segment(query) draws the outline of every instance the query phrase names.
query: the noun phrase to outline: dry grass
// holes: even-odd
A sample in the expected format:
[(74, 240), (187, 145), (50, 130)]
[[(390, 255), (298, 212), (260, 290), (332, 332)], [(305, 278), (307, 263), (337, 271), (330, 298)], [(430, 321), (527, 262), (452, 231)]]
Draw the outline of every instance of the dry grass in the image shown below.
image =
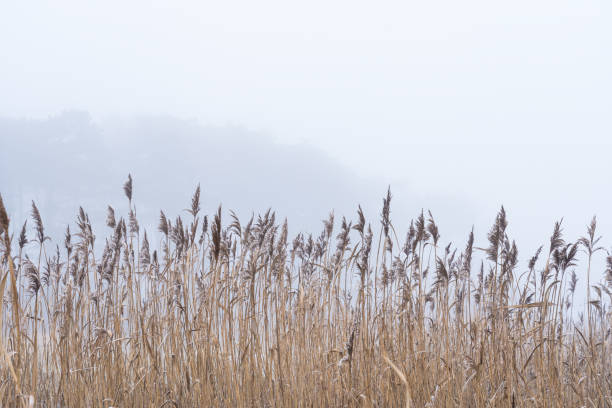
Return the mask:
[[(431, 214), (418, 216), (410, 226), (405, 242), (400, 243), (390, 218), (391, 193), (385, 197), (380, 222), (372, 230), (360, 208), (355, 225), (343, 219), (337, 232), (331, 215), (320, 235), (288, 237), (286, 223), (278, 223), (272, 211), (243, 223), (231, 212), (227, 221), (221, 209), (209, 219), (200, 215), (199, 187), (185, 219), (171, 220), (161, 213), (159, 228), (162, 238), (154, 250), (139, 223), (132, 202), (132, 177), (124, 187), (131, 209), (124, 220), (108, 207), (109, 237), (95, 239), (87, 213), (81, 210), (74, 229), (58, 247), (47, 239), (39, 210), (32, 205), (34, 235), (29, 241), (26, 225), (16, 230), (0, 204), (0, 293), (1, 297), (0, 406), (95, 407), (271, 406), (462, 407), (513, 406), (562, 407), (612, 407), (611, 345), (608, 285), (594, 285), (587, 295), (590, 305), (585, 321), (572, 319), (577, 274), (590, 282), (591, 260), (599, 252), (595, 220), (589, 227), (585, 238), (565, 244), (559, 222), (549, 243), (526, 265), (518, 265), (516, 247), (506, 234), (506, 215), (502, 208), (488, 236), (488, 248), (475, 248), (473, 233), (462, 251), (440, 247), (440, 234)], [(589, 257), (584, 266), (576, 264), (580, 249)], [(105, 247), (101, 256), (94, 256), (94, 247)], [(612, 283), (612, 272), (607, 271), (608, 284)]]

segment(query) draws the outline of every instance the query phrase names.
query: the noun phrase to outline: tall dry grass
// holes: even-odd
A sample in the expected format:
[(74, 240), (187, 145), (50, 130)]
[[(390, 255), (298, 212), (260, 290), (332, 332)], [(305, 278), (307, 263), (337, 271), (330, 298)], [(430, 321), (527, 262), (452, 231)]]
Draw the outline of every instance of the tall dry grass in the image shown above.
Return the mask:
[[(517, 246), (508, 238), (506, 214), (502, 207), (488, 235), (488, 247), (476, 249), (472, 232), (462, 248), (441, 247), (439, 230), (431, 214), (422, 213), (410, 224), (406, 238), (401, 242), (390, 219), (391, 194), (384, 198), (381, 216), (372, 227), (359, 207), (355, 221), (327, 219), (321, 234), (288, 236), (287, 221), (279, 222), (271, 210), (246, 222), (220, 209), (209, 218), (201, 215), (199, 186), (186, 216), (171, 220), (162, 211), (158, 228), (162, 239), (154, 246), (138, 222), (132, 199), (132, 178), (123, 186), (131, 208), (124, 218), (108, 207), (108, 237), (95, 236), (88, 216), (81, 208), (74, 229), (67, 228), (64, 242), (53, 244), (46, 235), (41, 214), (32, 202), (33, 235), (10, 220), (0, 198), (0, 294), (1, 298), (0, 397), (1, 406), (92, 407), (289, 406), (444, 407), (601, 407), (612, 406), (610, 286), (612, 282), (612, 258), (608, 258), (607, 283), (591, 285), (591, 259), (601, 251), (594, 219), (585, 236), (574, 242), (564, 242), (561, 223), (555, 224), (551, 238), (526, 265), (519, 264)], [(573, 318), (575, 299), (589, 298), (586, 319)], [(575, 294), (577, 279), (589, 280), (588, 294)], [(586, 265), (577, 264), (580, 251), (586, 252)]]

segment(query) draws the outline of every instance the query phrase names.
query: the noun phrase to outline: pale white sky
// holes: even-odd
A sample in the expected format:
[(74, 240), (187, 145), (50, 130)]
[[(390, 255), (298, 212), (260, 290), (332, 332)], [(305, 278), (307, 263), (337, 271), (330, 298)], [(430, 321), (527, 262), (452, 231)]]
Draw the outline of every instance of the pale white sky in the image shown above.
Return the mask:
[[(426, 208), (428, 196), (458, 197), (471, 204), (482, 220), (465, 220), (465, 225), (493, 220), (496, 209), (503, 203), (528, 241), (533, 234), (543, 241), (557, 218), (566, 216), (568, 234), (580, 234), (594, 212), (598, 214), (606, 231), (612, 231), (612, 160), (612, 13), (610, 2), (587, 0), (469, 0), (395, 1), (315, 0), (296, 2), (284, 0), (234, 1), (140, 1), (27, 0), (0, 2), (0, 116), (45, 118), (67, 109), (83, 109), (99, 120), (114, 116), (165, 114), (215, 125), (236, 124), (288, 143), (305, 143), (319, 148), (361, 176), (395, 186), (398, 205), (411, 200), (416, 192)], [(452, 203), (438, 216), (452, 219)]]
[[(235, 123), (268, 133), (284, 141), (304, 141), (318, 145), (353, 165), (375, 153), (400, 149), (413, 143), (534, 142), (607, 141), (612, 125), (610, 116), (612, 92), (612, 20), (608, 3), (590, 0), (525, 0), (506, 2), (483, 0), (449, 1), (381, 1), (315, 0), (304, 2), (266, 0), (256, 1), (40, 1), (3, 2), (0, 6), (0, 115), (45, 117), (65, 109), (84, 109), (99, 117), (111, 114), (158, 113), (198, 119), (206, 123)], [(345, 158), (343, 152), (355, 154), (355, 159)]]

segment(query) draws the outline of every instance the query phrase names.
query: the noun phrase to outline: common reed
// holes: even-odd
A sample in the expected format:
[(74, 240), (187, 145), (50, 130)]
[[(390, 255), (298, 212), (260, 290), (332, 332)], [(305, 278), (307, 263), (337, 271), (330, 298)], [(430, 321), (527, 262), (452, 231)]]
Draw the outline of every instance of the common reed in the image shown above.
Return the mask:
[[(160, 212), (158, 243), (150, 242), (145, 226), (138, 223), (132, 177), (123, 186), (130, 207), (124, 217), (108, 206), (106, 238), (95, 235), (88, 215), (81, 207), (73, 231), (68, 226), (63, 242), (54, 244), (45, 234), (42, 214), (32, 202), (33, 236), (25, 224), (16, 230), (0, 197), (0, 326), (0, 406), (87, 407), (309, 406), (422, 407), (612, 407), (611, 339), (612, 255), (608, 254), (604, 282), (592, 285), (591, 259), (601, 251), (594, 218), (583, 238), (566, 243), (560, 221), (554, 226), (551, 240), (524, 265), (519, 262), (517, 246), (508, 235), (506, 211), (501, 208), (488, 235), (486, 248), (475, 247), (474, 231), (467, 233), (467, 245), (442, 246), (440, 230), (431, 213), (422, 212), (409, 225), (405, 240), (400, 243), (391, 215), (391, 191), (386, 192), (379, 221), (371, 225), (359, 206), (355, 223), (343, 217), (337, 232), (333, 213), (324, 222), (322, 233), (289, 235), (287, 220), (279, 221), (272, 210), (243, 222), (232, 212), (227, 213), (220, 207), (210, 218), (201, 214), (199, 185), (185, 214), (172, 219)], [(575, 318), (574, 300), (587, 298), (586, 319)], [(586, 296), (574, 294), (581, 278), (588, 282)], [(586, 266), (578, 262), (582, 250), (586, 253)]]

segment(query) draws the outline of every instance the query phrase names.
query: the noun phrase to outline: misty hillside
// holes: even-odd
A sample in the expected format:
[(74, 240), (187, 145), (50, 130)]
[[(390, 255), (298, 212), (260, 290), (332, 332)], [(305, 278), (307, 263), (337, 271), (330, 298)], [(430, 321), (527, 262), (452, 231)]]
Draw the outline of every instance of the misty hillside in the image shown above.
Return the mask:
[(86, 112), (69, 112), (44, 120), (0, 119), (0, 189), (13, 216), (22, 222), (28, 214), (31, 200), (36, 201), (51, 232), (58, 233), (82, 205), (99, 224), (108, 204), (122, 211), (126, 206), (121, 187), (129, 172), (133, 175), (135, 188), (134, 197), (139, 217), (154, 226), (160, 209), (176, 215), (187, 206), (196, 185), (201, 182), (204, 209), (210, 213), (220, 204), (244, 216), (273, 207), (281, 217), (290, 216), (292, 228), (318, 229), (322, 218), (333, 208), (340, 214), (353, 214), (357, 204), (378, 203), (383, 191), (376, 191), (315, 149), (305, 146), (280, 145), (265, 137), (237, 127), (205, 127), (194, 122), (165, 117), (114, 119), (95, 124)]

